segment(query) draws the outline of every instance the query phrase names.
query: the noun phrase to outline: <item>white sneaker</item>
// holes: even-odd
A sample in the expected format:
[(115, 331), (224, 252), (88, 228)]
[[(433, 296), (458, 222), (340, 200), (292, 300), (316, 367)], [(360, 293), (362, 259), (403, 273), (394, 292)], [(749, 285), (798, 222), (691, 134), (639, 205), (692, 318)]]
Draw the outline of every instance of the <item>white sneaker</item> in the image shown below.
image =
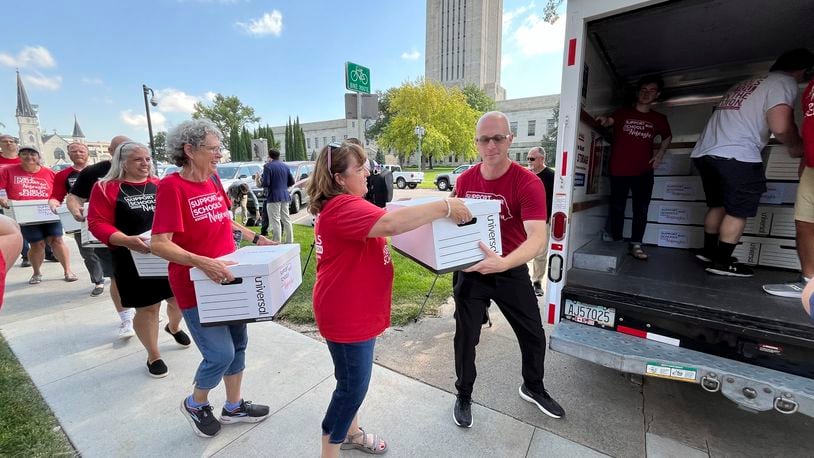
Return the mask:
[(132, 320), (125, 320), (127, 321), (122, 321), (120, 326), (118, 335), (119, 339), (126, 339), (134, 336), (135, 332), (133, 328), (133, 324)]
[(763, 285), (763, 290), (767, 293), (771, 295), (790, 298), (801, 298), (802, 292), (806, 285), (806, 282), (801, 281), (782, 284), (771, 284)]

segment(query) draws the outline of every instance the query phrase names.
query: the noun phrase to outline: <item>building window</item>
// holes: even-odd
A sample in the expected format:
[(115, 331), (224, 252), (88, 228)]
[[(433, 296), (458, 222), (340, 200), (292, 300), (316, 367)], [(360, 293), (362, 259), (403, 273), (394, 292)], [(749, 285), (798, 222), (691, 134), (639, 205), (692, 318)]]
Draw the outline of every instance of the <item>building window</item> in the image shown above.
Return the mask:
[(529, 120), (528, 123), (528, 136), (532, 137), (535, 135), (536, 131), (536, 121), (534, 120)]
[(318, 141), (318, 137), (315, 137), (314, 140), (314, 148), (319, 148), (318, 143), (319, 143)]
[(352, 128), (355, 128), (355, 121), (352, 121)]
[(521, 153), (519, 152), (517, 153), (516, 154), (516, 158), (517, 162), (520, 162), (521, 160)]
[(547, 122), (547, 131), (549, 132), (553, 131), (556, 127), (556, 124), (554, 119), (549, 119), (545, 122)]
[(336, 142), (336, 137), (334, 136), (332, 136), (332, 140), (331, 140), (332, 142)]
[(328, 143), (327, 141), (327, 137), (323, 136), (325, 137), (322, 137), (323, 144), (327, 144)]
[(66, 158), (65, 153), (61, 148), (57, 147), (53, 154), (54, 154), (54, 158), (58, 160), (63, 160)]
[(510, 130), (512, 135), (516, 137), (517, 136), (517, 132), (518, 124), (516, 121), (510, 123)]
[(311, 142), (310, 138), (305, 139), (307, 140), (307, 148), (310, 149), (311, 147)]

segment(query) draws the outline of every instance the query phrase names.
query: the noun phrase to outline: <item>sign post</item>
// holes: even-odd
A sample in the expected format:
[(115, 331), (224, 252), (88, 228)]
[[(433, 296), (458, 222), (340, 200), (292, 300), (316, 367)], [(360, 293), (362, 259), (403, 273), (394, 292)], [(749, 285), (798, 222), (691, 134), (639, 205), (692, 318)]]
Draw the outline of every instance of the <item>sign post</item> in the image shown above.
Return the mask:
[(358, 138), (360, 142), (364, 145), (365, 139), (363, 130), (361, 102), (361, 93), (370, 94), (370, 72), (369, 68), (350, 62), (346, 62), (345, 67), (345, 75), (346, 89), (357, 93), (357, 120), (359, 133)]

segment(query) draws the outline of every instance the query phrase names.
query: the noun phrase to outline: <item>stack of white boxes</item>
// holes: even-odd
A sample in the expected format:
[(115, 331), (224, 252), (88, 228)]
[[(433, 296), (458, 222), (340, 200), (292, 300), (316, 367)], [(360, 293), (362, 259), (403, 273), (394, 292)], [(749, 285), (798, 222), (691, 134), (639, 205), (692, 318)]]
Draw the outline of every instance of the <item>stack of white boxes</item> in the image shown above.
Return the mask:
[(47, 200), (41, 200), (9, 200), (9, 209), (5, 210), (5, 214), (16, 221), (21, 226), (47, 223), (59, 221), (59, 217), (51, 211)]
[(69, 211), (66, 205), (64, 204), (57, 208), (57, 214), (59, 218), (65, 233), (70, 233), (77, 232), (81, 231), (81, 223), (77, 221)]
[(106, 246), (90, 231), (87, 219), (89, 204), (85, 202), (84, 206), (84, 210), (85, 220), (81, 222), (80, 235), (81, 243), (83, 247), (92, 248), (100, 248)]
[[(767, 181), (767, 191), (763, 194), (757, 216), (747, 219), (744, 235), (733, 255), (746, 264), (769, 266), (798, 270), (800, 266), (796, 251), (793, 209), (798, 182), (799, 159), (789, 157), (786, 148), (781, 145), (769, 145), (763, 152)], [(701, 180), (692, 166), (690, 156), (692, 148), (676, 148), (668, 150), (662, 163), (655, 171), (655, 182), (648, 214), (648, 223), (643, 242), (665, 247), (682, 248), (699, 248), (703, 246), (703, 223), (707, 208)], [(628, 198), (625, 216), (624, 236), (630, 237), (632, 225), (632, 201)]]

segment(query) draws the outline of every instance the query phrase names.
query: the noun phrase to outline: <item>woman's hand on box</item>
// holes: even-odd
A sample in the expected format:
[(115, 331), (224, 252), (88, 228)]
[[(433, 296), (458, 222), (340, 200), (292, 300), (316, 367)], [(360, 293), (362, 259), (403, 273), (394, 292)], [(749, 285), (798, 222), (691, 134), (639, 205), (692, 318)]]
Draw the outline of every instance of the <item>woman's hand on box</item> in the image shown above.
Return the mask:
[(8, 200), (6, 198), (2, 197), (0, 197), (0, 207), (7, 209), (9, 208)]
[(124, 246), (125, 246), (131, 250), (141, 253), (146, 254), (150, 253), (150, 246), (146, 244), (144, 240), (139, 236), (128, 236), (123, 242)]
[(201, 256), (196, 261), (195, 266), (203, 271), (209, 279), (217, 283), (228, 283), (234, 280), (234, 277), (227, 266), (237, 264), (233, 261), (225, 261)]
[(455, 198), (446, 198), (447, 202), (449, 205), (449, 218), (456, 222), (456, 224), (462, 224), (470, 221), (473, 217), (470, 211), (461, 199)]
[(274, 241), (266, 237), (261, 235), (258, 240), (257, 244), (258, 246), (273, 245), (277, 245), (280, 243), (275, 241)]
[(497, 273), (505, 271), (508, 267), (505, 262), (505, 259), (491, 250), (489, 248), (485, 243), (479, 241), (479, 247), (485, 253), (485, 258), (476, 264), (464, 270), (464, 272), (478, 272), (482, 274), (488, 274)]

